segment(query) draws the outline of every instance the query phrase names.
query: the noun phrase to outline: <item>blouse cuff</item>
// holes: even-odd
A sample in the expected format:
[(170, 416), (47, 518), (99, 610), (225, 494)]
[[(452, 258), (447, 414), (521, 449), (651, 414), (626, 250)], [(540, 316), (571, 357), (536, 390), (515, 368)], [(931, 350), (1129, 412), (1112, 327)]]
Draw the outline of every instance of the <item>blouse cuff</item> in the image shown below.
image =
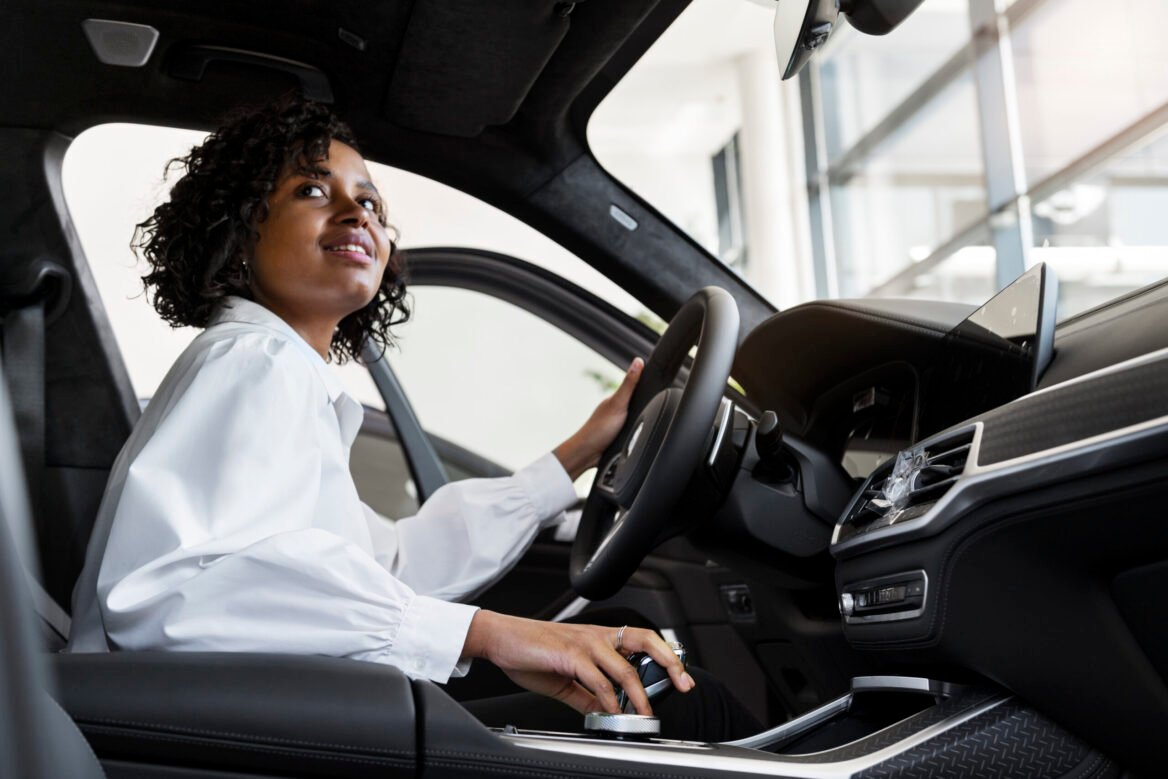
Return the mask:
[(513, 475), (531, 500), (542, 525), (547, 525), (564, 511), (576, 503), (578, 499), (573, 483), (557, 457), (550, 451)]
[(383, 660), (399, 668), (411, 678), (426, 678), (438, 683), (446, 683), (451, 675), (464, 676), (468, 663), (460, 659), (471, 621), (478, 607), (449, 602), (416, 594), (408, 606), (391, 647)]

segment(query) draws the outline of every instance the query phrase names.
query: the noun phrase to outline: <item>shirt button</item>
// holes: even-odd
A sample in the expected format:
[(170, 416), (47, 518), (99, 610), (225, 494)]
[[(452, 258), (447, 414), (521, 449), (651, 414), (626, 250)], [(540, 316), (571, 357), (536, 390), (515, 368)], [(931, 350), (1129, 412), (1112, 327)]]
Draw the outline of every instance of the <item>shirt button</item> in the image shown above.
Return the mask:
[(423, 660), (419, 658), (415, 658), (411, 664), (412, 669), (416, 672), (420, 672), (424, 670), (425, 664)]

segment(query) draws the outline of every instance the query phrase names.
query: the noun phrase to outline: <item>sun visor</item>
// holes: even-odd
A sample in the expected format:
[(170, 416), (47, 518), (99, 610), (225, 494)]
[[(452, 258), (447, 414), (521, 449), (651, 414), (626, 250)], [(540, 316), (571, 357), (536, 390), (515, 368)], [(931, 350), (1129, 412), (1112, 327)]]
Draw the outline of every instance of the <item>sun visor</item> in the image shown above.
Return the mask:
[(440, 134), (469, 137), (480, 134), (485, 127), (509, 122), (568, 31), (573, 3), (545, 0), (418, 0), (410, 17), (385, 107), (387, 117), (398, 126)]

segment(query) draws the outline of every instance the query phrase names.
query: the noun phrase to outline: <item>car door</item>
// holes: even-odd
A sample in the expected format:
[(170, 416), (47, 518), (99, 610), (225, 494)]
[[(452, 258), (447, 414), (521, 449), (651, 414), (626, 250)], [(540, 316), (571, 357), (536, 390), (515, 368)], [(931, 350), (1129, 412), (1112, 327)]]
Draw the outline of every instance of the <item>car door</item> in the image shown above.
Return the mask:
[[(599, 401), (613, 390), (633, 356), (647, 356), (656, 338), (655, 330), (552, 272), (506, 255), (474, 249), (417, 249), (407, 253), (413, 308), (412, 319), (399, 329), (399, 344), (369, 370), (386, 402), (386, 416), (421, 503), (445, 480), (510, 473), (558, 444), (581, 424)], [(567, 579), (573, 512), (569, 511), (567, 524), (543, 532), (521, 560), (504, 578), (476, 599), (477, 605), (527, 616), (553, 617), (574, 600)], [(585, 494), (591, 480), (591, 472), (577, 482), (578, 493)], [(354, 463), (359, 488), (373, 477), (360, 478), (364, 467)], [(360, 460), (360, 447), (371, 445), (359, 439), (353, 453)], [(367, 429), (361, 437), (367, 442), (374, 434)]]

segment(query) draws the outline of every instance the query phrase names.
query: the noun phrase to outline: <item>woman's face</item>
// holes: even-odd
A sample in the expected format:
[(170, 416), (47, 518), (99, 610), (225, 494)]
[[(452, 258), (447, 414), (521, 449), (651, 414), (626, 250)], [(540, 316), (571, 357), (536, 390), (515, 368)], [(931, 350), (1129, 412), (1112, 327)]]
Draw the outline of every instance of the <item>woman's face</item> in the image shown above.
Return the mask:
[(257, 301), (288, 320), (339, 319), (366, 306), (377, 294), (391, 251), (390, 238), (379, 217), (383, 207), (361, 155), (345, 144), (335, 140), (329, 145), (328, 158), (317, 162), (310, 174), (290, 169), (284, 173), (269, 198), (268, 217), (257, 225), (258, 238), (251, 257), (251, 287)]

